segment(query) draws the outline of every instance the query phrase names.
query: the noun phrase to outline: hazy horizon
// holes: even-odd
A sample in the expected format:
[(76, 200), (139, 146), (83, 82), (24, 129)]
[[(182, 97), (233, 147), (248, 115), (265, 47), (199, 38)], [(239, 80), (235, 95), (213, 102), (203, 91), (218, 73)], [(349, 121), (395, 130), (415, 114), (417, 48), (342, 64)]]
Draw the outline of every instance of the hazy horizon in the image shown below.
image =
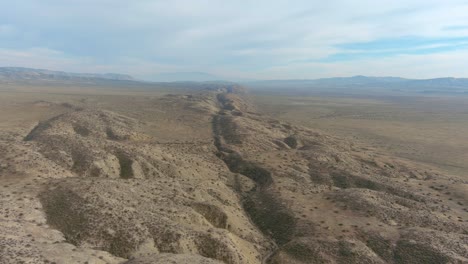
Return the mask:
[(261, 82), (304, 81), (315, 81), (331, 79), (350, 79), (357, 78), (382, 79), (391, 78), (411, 81), (416, 80), (426, 80), (449, 79), (454, 79), (463, 80), (468, 78), (464, 77), (442, 76), (436, 76), (429, 78), (406, 78), (398, 76), (371, 76), (359, 74), (360, 75), (346, 76), (334, 76), (319, 78), (302, 78), (292, 79), (288, 78), (278, 79), (254, 79), (252, 78), (248, 79), (232, 77), (233, 78), (226, 78), (208, 73), (204, 72), (164, 72), (156, 74), (152, 79), (147, 79), (135, 78), (130, 74), (118, 72), (100, 72), (102, 73), (88, 71), (74, 72), (59, 70), (53, 70), (41, 68), (18, 67), (14, 66), (0, 66), (0, 75), (2, 74), (4, 69), (22, 69), (26, 72), (31, 71), (48, 71), (67, 74), (77, 74), (77, 78), (81, 75), (102, 75), (102, 77), (109, 75), (118, 75), (124, 77), (133, 77), (132, 81), (145, 82), (175, 82), (179, 81), (198, 82), (221, 81), (245, 83)]
[(71, 72), (108, 73), (128, 74), (143, 80), (155, 80), (158, 74), (178, 72), (190, 73), (197, 72), (206, 73), (226, 79), (250, 79), (257, 80), (290, 79), (312, 79), (361, 75), (370, 76), (393, 76), (417, 79), (444, 77), (466, 77), (465, 68), (468, 57), (468, 3), (464, 1), (393, 1), (386, 3), (370, 1), (329, 1), (325, 3), (312, 1), (297, 1), (293, 3), (286, 1), (232, 1), (226, 2), (194, 1), (141, 1), (129, 3), (125, 1), (96, 1), (64, 2), (52, 0), (41, 1), (27, 0), (21, 3), (4, 3), (0, 13), (0, 66), (28, 67)]

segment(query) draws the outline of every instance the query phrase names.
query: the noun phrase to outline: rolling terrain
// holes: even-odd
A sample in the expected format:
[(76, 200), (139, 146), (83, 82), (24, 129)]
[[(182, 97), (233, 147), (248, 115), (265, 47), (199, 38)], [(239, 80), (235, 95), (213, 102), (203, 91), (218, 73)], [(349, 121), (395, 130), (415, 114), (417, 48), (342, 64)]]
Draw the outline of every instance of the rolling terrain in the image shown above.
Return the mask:
[(468, 158), (468, 97), (413, 95), (391, 95), (385, 96), (378, 92), (373, 93), (348, 95), (336, 93), (327, 95), (310, 95), (299, 97), (292, 94), (288, 96), (269, 94), (253, 94), (253, 99), (263, 113), (273, 116), (278, 119), (321, 130), (357, 143), (361, 143), (385, 153), (434, 166), (448, 173), (465, 177), (468, 170), (467, 162)]
[(129, 83), (116, 88), (110, 84), (104, 89), (87, 84), (72, 87), (3, 85), (0, 91), (0, 250), (0, 263), (337, 263), (468, 263), (468, 191), (466, 178), (449, 174), (435, 167), (373, 149), (363, 143), (272, 117), (260, 111), (242, 86), (229, 83), (207, 83), (143, 84), (132, 90), (127, 89)]

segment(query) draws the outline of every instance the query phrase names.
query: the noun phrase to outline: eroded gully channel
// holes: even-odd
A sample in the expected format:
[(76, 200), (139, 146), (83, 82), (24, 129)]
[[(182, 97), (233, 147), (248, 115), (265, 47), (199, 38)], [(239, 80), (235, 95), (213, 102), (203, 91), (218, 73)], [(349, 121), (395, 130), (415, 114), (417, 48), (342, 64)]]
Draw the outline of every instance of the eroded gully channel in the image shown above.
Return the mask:
[(274, 192), (274, 181), (271, 172), (252, 162), (245, 160), (242, 155), (229, 147), (230, 144), (241, 144), (241, 138), (236, 132), (237, 125), (234, 122), (230, 111), (234, 110), (231, 104), (226, 104), (226, 101), (222, 99), (223, 94), (218, 94), (217, 100), (221, 110), (213, 116), (212, 125), (215, 145), (218, 151), (217, 155), (227, 166), (231, 172), (240, 174), (251, 179), (255, 182), (256, 187), (247, 193), (242, 193), (238, 183), (234, 187), (239, 194), (241, 194), (243, 207), (253, 224), (267, 237), (271, 238), (274, 242), (275, 246), (263, 256), (262, 263), (268, 263), (269, 258), (276, 253), (279, 247), (289, 242), (292, 238), (293, 232), (295, 225), (295, 219), (292, 213), (281, 202)]

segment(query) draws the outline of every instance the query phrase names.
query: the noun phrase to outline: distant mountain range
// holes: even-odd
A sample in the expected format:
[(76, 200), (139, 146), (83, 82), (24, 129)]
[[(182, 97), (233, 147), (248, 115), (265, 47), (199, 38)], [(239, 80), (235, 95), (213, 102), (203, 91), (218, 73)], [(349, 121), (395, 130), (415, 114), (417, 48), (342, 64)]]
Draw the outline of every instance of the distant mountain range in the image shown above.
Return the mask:
[[(397, 77), (371, 77), (359, 75), (351, 77), (340, 77), (316, 79), (274, 80), (263, 80), (255, 81), (238, 79), (229, 81), (237, 82), (253, 89), (276, 91), (309, 93), (310, 92), (332, 92), (373, 91), (396, 91), (435, 94), (468, 94), (468, 78), (452, 78), (452, 77), (428, 79), (408, 79)], [(104, 74), (82, 73), (70, 73), (68, 72), (16, 67), (0, 67), (0, 82), (71, 82), (100, 83), (114, 83), (114, 84), (127, 82), (135, 84), (137, 82), (148, 85), (159, 82), (210, 82), (223, 80), (224, 78), (207, 73), (201, 72), (175, 72), (161, 73), (151, 77), (151, 82), (145, 82), (136, 79), (129, 75), (123, 74), (108, 73)]]
[[(89, 73), (73, 73), (61, 71), (55, 71), (44, 69), (38, 69), (18, 67), (0, 67), (0, 80), (21, 81), (32, 81), (36, 80), (51, 81), (82, 81), (99, 79), (100, 80), (135, 81), (141, 81), (143, 80), (138, 80), (129, 75), (112, 73), (99, 74)], [(201, 82), (225, 80), (225, 78), (202, 72), (168, 72), (166, 73), (161, 73), (148, 77), (148, 81), (155, 82)]]
[(132, 76), (123, 74), (110, 73), (102, 74), (80, 73), (72, 73), (60, 71), (54, 71), (43, 69), (37, 69), (17, 67), (0, 67), (0, 80), (7, 80), (14, 81), (27, 80), (31, 81), (38, 80), (46, 80), (69, 81), (75, 81), (87, 80), (100, 79), (111, 80), (130, 81), (135, 80)]
[(428, 79), (408, 79), (396, 77), (378, 77), (354, 76), (352, 77), (341, 77), (307, 80), (270, 80), (249, 82), (243, 83), (253, 89), (274, 90), (281, 90), (286, 89), (290, 91), (332, 91), (373, 90), (386, 90), (410, 92), (423, 93), (449, 93), (468, 94), (468, 78), (452, 78), (452, 77)]
[(421, 86), (421, 85), (428, 86), (445, 86), (468, 87), (468, 78), (455, 78), (451, 77), (428, 79), (408, 79), (397, 77), (371, 77), (358, 75), (360, 76), (346, 77), (340, 77), (316, 79), (281, 80), (268, 80), (248, 82), (249, 84), (260, 85), (271, 85), (276, 86), (291, 85), (295, 87), (317, 85), (324, 86), (367, 86), (371, 85), (380, 86), (388, 86), (406, 84)]

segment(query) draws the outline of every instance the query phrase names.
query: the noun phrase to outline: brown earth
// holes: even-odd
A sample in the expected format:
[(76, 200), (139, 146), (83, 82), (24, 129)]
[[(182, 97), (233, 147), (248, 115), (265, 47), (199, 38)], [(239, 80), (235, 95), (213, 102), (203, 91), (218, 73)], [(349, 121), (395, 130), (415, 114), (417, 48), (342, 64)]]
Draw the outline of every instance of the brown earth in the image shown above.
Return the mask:
[(87, 95), (37, 95), (25, 97), (8, 90), (3, 98), (15, 99), (16, 103), (3, 103), (0, 121), (0, 263), (319, 263), (468, 263), (468, 235), (467, 182), (460, 177), (444, 174), (431, 167), (374, 151), (366, 146), (325, 134), (320, 131), (294, 125), (259, 114), (240, 86), (234, 85), (221, 85), (194, 89), (184, 93), (130, 96), (116, 94), (107, 96)]

